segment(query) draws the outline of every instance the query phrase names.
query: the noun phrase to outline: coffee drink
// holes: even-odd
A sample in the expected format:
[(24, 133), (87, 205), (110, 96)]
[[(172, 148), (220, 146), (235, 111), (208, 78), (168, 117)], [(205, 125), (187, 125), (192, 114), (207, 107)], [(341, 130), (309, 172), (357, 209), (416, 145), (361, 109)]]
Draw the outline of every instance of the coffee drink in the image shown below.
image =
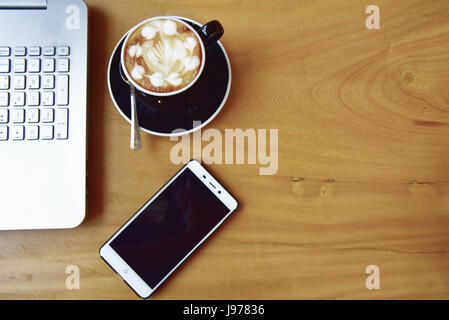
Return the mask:
[(154, 20), (150, 20), (137, 27), (128, 37), (124, 46), (123, 58), (124, 66), (132, 80), (145, 90), (157, 93), (169, 93), (182, 89), (194, 81), (201, 69), (203, 57), (202, 44), (196, 33), (184, 23), (173, 19), (163, 18), (159, 18)]

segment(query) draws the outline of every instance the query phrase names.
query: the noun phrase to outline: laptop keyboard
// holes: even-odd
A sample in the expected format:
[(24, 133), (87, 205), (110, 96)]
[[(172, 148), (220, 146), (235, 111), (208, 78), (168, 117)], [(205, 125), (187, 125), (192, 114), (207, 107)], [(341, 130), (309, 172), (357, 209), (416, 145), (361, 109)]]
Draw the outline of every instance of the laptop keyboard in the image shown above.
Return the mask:
[(68, 140), (69, 106), (70, 48), (67, 46), (47, 46), (43, 47), (33, 46), (26, 47), (22, 46), (14, 47), (0, 46), (0, 141), (47, 140)]

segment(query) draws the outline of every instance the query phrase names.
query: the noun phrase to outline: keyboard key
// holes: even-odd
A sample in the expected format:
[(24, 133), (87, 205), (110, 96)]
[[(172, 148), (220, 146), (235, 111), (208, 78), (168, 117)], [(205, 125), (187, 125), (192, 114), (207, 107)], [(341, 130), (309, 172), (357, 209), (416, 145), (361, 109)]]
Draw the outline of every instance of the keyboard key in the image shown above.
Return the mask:
[(12, 129), (12, 139), (15, 140), (24, 140), (24, 126), (14, 126)]
[(14, 50), (14, 55), (17, 56), (25, 56), (26, 54), (26, 47), (21, 46), (19, 47), (15, 47)]
[(40, 76), (38, 75), (30, 75), (29, 77), (28, 75), (27, 86), (30, 89), (39, 89), (40, 87)]
[(28, 123), (38, 123), (39, 121), (39, 109), (35, 108), (31, 108), (26, 111), (26, 119)]
[(69, 76), (67, 75), (58, 75), (56, 78), (56, 101), (57, 105), (68, 105), (68, 88)]
[(43, 75), (42, 78), (42, 88), (47, 89), (54, 89), (54, 75)]
[(8, 140), (8, 127), (6, 126), (0, 126), (0, 141), (4, 141)]
[(41, 62), (39, 58), (32, 58), (34, 59), (29, 59), (28, 64), (28, 71), (31, 72), (35, 73), (40, 72), (40, 64)]
[(56, 124), (55, 131), (55, 135), (58, 140), (68, 139), (68, 111), (67, 107), (62, 109), (56, 109), (55, 120)]
[(46, 58), (48, 59), (43, 59), (42, 64), (42, 71), (45, 72), (54, 72), (55, 70), (55, 60), (51, 58)]
[(29, 125), (28, 127), (27, 125), (25, 132), (26, 130), (26, 136), (28, 140), (37, 140), (39, 137), (39, 127), (36, 125)]
[(13, 88), (16, 89), (25, 89), (25, 76), (21, 75), (15, 75), (13, 78)]
[(29, 55), (32, 56), (40, 56), (41, 52), (41, 48), (37, 46), (33, 46), (29, 48)]
[(24, 106), (25, 104), (25, 93), (23, 92), (14, 92), (12, 95), (12, 104), (15, 106)]
[(54, 104), (54, 92), (50, 91), (46, 91), (42, 92), (42, 104), (45, 106), (53, 106)]
[(6, 73), (10, 72), (10, 59), (0, 58), (0, 73)]
[(55, 47), (50, 46), (48, 47), (44, 47), (42, 51), (43, 51), (43, 55), (46, 56), (54, 56), (55, 54)]
[(5, 107), (9, 106), (9, 93), (7, 92), (0, 92), (0, 107)]
[(67, 124), (68, 122), (68, 109), (66, 108), (59, 108), (61, 109), (56, 109), (56, 113), (55, 120), (57, 124)]
[(9, 88), (10, 77), (7, 75), (0, 75), (0, 90), (10, 89)]
[(13, 66), (14, 64), (14, 72), (18, 73), (22, 73), (26, 71), (26, 60), (22, 58), (18, 58), (20, 59), (14, 59)]
[(27, 94), (28, 105), (31, 106), (39, 106), (40, 104), (40, 93), (36, 91), (32, 91)]
[(57, 55), (60, 56), (68, 56), (70, 52), (69, 47), (67, 46), (60, 46), (62, 47), (57, 47)]
[(9, 56), (10, 54), (10, 47), (2, 46), (0, 48), (0, 56)]
[(53, 125), (44, 125), (42, 126), (41, 127), (41, 139), (48, 140), (54, 139), (53, 138)]
[(43, 108), (41, 114), (42, 122), (47, 123), (52, 123), (54, 120), (54, 109), (50, 108)]
[(0, 109), (0, 123), (4, 124), (9, 122), (9, 110), (7, 109)]
[(55, 130), (55, 134), (57, 139), (60, 140), (64, 140), (68, 138), (68, 128), (67, 124), (62, 124), (64, 125), (56, 125)]
[(57, 62), (57, 71), (60, 72), (68, 72), (69, 70), (69, 59), (65, 58), (63, 59), (58, 59)]
[(20, 108), (18, 109), (13, 109), (12, 112), (12, 121), (15, 123), (23, 123), (25, 119), (25, 110)]

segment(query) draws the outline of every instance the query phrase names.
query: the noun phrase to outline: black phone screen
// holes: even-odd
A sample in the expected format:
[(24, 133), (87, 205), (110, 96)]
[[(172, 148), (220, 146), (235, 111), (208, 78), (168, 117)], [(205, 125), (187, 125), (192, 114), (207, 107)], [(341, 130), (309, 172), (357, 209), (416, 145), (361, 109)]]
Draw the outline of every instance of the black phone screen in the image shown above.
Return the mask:
[(109, 244), (133, 270), (152, 288), (159, 284), (164, 278), (230, 211), (204, 184), (188, 167), (169, 185), (119, 234)]

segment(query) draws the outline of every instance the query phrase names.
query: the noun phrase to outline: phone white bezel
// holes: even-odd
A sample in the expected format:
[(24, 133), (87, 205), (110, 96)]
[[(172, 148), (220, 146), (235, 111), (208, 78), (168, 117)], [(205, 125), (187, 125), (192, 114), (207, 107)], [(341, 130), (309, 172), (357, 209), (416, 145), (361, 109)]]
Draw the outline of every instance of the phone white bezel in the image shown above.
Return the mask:
[[(111, 237), (100, 249), (100, 255), (111, 268), (120, 275), (127, 284), (142, 298), (148, 298), (201, 244), (229, 217), (231, 213), (235, 211), (238, 205), (238, 201), (226, 191), (197, 160), (192, 160), (182, 168), (155, 194)], [(109, 244), (150, 204), (185, 170), (191, 170), (198, 178), (229, 210), (225, 217), (214, 226), (202, 240), (198, 242), (186, 256), (182, 258), (174, 268), (153, 288), (147, 285), (144, 280), (137, 275), (137, 274), (120, 256)]]

